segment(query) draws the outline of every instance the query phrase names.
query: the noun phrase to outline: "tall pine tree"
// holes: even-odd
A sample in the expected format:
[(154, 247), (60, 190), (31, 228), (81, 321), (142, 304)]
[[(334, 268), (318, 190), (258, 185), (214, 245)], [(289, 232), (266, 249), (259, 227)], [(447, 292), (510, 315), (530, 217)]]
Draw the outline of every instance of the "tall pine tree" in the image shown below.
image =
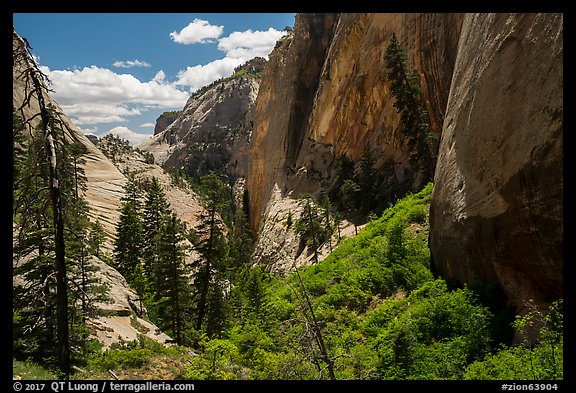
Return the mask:
[[(211, 173), (201, 178), (202, 202), (205, 210), (198, 215), (200, 224), (190, 235), (190, 240), (193, 245), (194, 249), (198, 251), (201, 257), (194, 262), (192, 267), (193, 273), (193, 282), (195, 293), (196, 322), (195, 327), (197, 331), (201, 331), (209, 308), (211, 289), (220, 287), (226, 268), (225, 264), (227, 251), (226, 237), (224, 231), (224, 227), (219, 212), (229, 212), (230, 194), (228, 185), (221, 180), (217, 174)], [(219, 297), (211, 296), (213, 300)]]
[(165, 196), (161, 186), (157, 178), (153, 177), (147, 188), (144, 202), (142, 226), (143, 242), (141, 245), (143, 253), (144, 271), (148, 277), (152, 277), (154, 273), (154, 268), (158, 259), (158, 245), (157, 236), (162, 224), (163, 216), (170, 211), (170, 206)]
[(155, 296), (157, 304), (161, 305), (158, 310), (158, 322), (175, 340), (178, 345), (183, 345), (185, 341), (185, 335), (189, 319), (190, 297), (191, 292), (190, 275), (185, 263), (186, 249), (183, 244), (185, 232), (184, 224), (172, 213), (164, 215), (161, 227), (157, 235), (158, 253), (157, 263), (154, 268), (154, 276), (157, 283), (156, 287), (158, 291)]
[(394, 104), (401, 117), (402, 131), (407, 138), (410, 151), (410, 161), (416, 168), (421, 169), (428, 178), (433, 178), (437, 145), (437, 136), (429, 131), (430, 126), (427, 112), (425, 108), (423, 94), (417, 73), (408, 70), (406, 52), (393, 33), (385, 55), (389, 71), (388, 76), (391, 82), (390, 89), (396, 100)]
[[(116, 228), (116, 237), (114, 245), (114, 267), (127, 279), (129, 283), (134, 284), (139, 278), (141, 270), (142, 258), (143, 236), (142, 224), (140, 218), (139, 199), (136, 185), (130, 180), (125, 187), (126, 195), (123, 199), (120, 215)], [(135, 286), (135, 288), (141, 295), (146, 288)]]

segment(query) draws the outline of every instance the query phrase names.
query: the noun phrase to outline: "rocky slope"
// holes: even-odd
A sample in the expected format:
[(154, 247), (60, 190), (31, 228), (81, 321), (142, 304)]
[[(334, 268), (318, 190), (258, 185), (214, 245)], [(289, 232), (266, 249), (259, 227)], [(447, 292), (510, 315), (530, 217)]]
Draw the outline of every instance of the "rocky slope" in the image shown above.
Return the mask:
[(167, 127), (171, 125), (181, 113), (180, 111), (174, 111), (170, 112), (165, 112), (163, 113), (157, 118), (154, 130), (153, 135), (156, 135), (164, 131)]
[(143, 151), (151, 152), (158, 163), (172, 169), (186, 169), (188, 173), (204, 173), (211, 169), (226, 170), (230, 173), (239, 176), (245, 176), (247, 169), (247, 148), (252, 126), (253, 110), (265, 61), (261, 58), (256, 58), (236, 68), (233, 76), (219, 80), (210, 85), (200, 89), (191, 96), (179, 116), (164, 130), (138, 146)]
[(563, 295), (563, 18), (561, 14), (468, 14), (464, 19), (445, 120), (432, 197), (430, 245), (436, 267), (444, 275), (466, 283), (481, 280), (497, 282), (505, 292), (511, 304), (521, 309), (529, 298), (542, 305)]
[[(89, 205), (89, 217), (91, 221), (100, 220), (106, 233), (102, 253), (110, 255), (115, 234), (115, 227), (119, 217), (119, 211), (124, 193), (123, 188), (127, 180), (122, 171), (132, 170), (139, 176), (156, 176), (165, 188), (168, 199), (178, 216), (190, 225), (194, 225), (196, 212), (200, 209), (196, 196), (190, 191), (172, 187), (170, 178), (158, 165), (144, 164), (144, 157), (131, 157), (131, 160), (120, 157), (117, 164), (108, 159), (70, 120), (62, 111), (58, 104), (49, 93), (45, 93), (46, 103), (54, 106), (65, 129), (65, 136), (68, 141), (81, 143), (86, 149), (84, 169), (87, 180), (87, 187), (83, 197)], [(96, 267), (95, 276), (108, 287), (107, 291), (111, 301), (98, 303), (99, 316), (90, 320), (94, 335), (106, 346), (121, 339), (128, 340), (136, 338), (138, 334), (144, 334), (157, 341), (164, 343), (170, 339), (153, 325), (140, 317), (144, 315), (135, 302), (137, 295), (128, 285), (123, 277), (114, 269), (98, 258), (94, 257), (88, 262)], [(39, 117), (34, 115), (39, 112), (38, 101), (34, 94), (25, 105), (26, 93), (30, 91), (22, 71), (28, 66), (24, 63), (15, 61), (13, 71), (13, 104), (15, 108), (21, 108), (19, 112), (24, 120), (29, 120), (32, 128), (39, 123)], [(14, 31), (13, 46), (15, 52), (25, 50), (23, 40)], [(19, 277), (14, 277), (14, 286), (19, 282)], [(14, 267), (22, 261), (13, 260)]]

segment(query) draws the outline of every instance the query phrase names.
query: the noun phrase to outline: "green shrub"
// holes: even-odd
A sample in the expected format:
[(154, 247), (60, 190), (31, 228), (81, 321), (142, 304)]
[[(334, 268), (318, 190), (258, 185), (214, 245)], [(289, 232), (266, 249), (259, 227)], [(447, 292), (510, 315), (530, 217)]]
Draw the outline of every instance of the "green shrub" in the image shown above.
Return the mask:
[(20, 380), (52, 380), (57, 379), (56, 374), (51, 371), (44, 368), (39, 365), (34, 363), (30, 361), (20, 361), (13, 359), (13, 378)]
[(118, 349), (113, 349), (111, 348), (103, 352), (93, 355), (89, 362), (90, 367), (105, 371), (109, 369), (115, 369), (122, 368), (120, 369), (138, 368), (144, 366), (152, 358), (153, 353), (150, 349), (144, 348)]
[(409, 222), (417, 223), (422, 224), (426, 222), (427, 214), (427, 209), (424, 205), (420, 204), (410, 207), (407, 213), (407, 218)]

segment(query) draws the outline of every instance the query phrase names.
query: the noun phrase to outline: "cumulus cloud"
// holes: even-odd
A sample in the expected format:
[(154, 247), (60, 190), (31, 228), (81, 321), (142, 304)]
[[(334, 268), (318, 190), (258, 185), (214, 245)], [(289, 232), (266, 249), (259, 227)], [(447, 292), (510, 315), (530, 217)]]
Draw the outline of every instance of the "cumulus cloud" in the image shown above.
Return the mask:
[(115, 67), (122, 68), (143, 67), (150, 67), (152, 66), (148, 62), (136, 60), (130, 60), (126, 61), (117, 61), (112, 64)]
[(140, 134), (133, 131), (126, 127), (122, 126), (118, 126), (113, 128), (106, 132), (105, 132), (103, 136), (109, 134), (113, 134), (123, 139), (127, 140), (134, 146), (135, 146), (150, 138), (150, 134)]
[(177, 85), (189, 86), (192, 92), (218, 79), (231, 75), (236, 67), (255, 57), (261, 57), (268, 58), (268, 56), (273, 49), (278, 39), (287, 33), (270, 28), (266, 31), (257, 31), (247, 30), (243, 32), (234, 32), (229, 35), (218, 40), (218, 49), (225, 52), (225, 57), (203, 65), (190, 66), (178, 73), (178, 78)]
[(152, 80), (153, 81), (157, 83), (161, 84), (165, 83), (165, 74), (163, 70), (159, 70), (155, 75)]
[(229, 36), (219, 39), (218, 48), (226, 53), (227, 57), (249, 59), (256, 57), (262, 57), (267, 58), (274, 47), (279, 38), (287, 33), (284, 31), (278, 31), (270, 27), (267, 31), (253, 31), (250, 29), (243, 32), (232, 32)]
[(78, 128), (83, 134), (88, 135), (94, 135), (98, 136), (99, 131), (98, 128), (98, 127), (91, 128), (87, 128), (79, 127)]
[(187, 98), (187, 93), (179, 90), (173, 85), (162, 84), (155, 80), (143, 83), (131, 74), (118, 74), (108, 69), (95, 66), (72, 70), (50, 70), (46, 67), (42, 67), (42, 71), (46, 73), (53, 84), (56, 98), (61, 105), (72, 105), (78, 102), (87, 102), (95, 104), (105, 104), (136, 103), (161, 107), (161, 108), (178, 107), (183, 105)]
[(102, 104), (82, 103), (84, 104), (62, 105), (61, 106), (64, 112), (71, 117), (75, 124), (79, 125), (88, 124), (109, 123), (126, 121), (125, 117), (128, 116), (142, 115), (142, 111), (136, 108), (131, 108), (129, 109), (122, 106), (117, 106)]
[[(125, 121), (127, 116), (133, 116), (141, 114), (146, 107), (167, 108), (182, 108), (189, 96), (188, 92), (180, 90), (173, 84), (164, 83), (164, 75), (161, 70), (151, 81), (143, 82), (130, 74), (118, 74), (108, 69), (95, 66), (72, 70), (51, 70), (47, 67), (40, 68), (51, 80), (55, 97), (64, 111), (78, 124), (88, 124), (107, 123)], [(140, 105), (141, 109), (135, 107)]]
[(196, 18), (179, 32), (173, 31), (175, 32), (170, 33), (170, 37), (174, 42), (185, 45), (199, 43), (208, 43), (213, 42), (222, 34), (224, 27), (222, 26), (216, 26), (212, 25), (207, 21)]
[(154, 128), (155, 126), (155, 124), (153, 123), (144, 123), (139, 126), (139, 127), (144, 128)]
[(207, 64), (188, 67), (178, 73), (178, 80), (175, 84), (189, 86), (191, 91), (193, 91), (214, 81), (223, 77), (231, 75), (233, 72), (234, 68), (241, 64), (244, 60), (239, 58), (230, 58), (226, 57), (226, 58), (216, 60)]

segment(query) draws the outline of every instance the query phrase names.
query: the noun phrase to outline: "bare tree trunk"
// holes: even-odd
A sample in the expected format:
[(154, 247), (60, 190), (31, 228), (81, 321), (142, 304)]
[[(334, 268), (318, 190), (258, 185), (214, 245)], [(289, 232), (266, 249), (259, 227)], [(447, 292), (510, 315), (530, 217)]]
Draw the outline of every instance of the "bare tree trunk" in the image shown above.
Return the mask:
[(49, 181), (50, 197), (52, 204), (53, 212), (57, 282), (56, 306), (57, 310), (57, 320), (58, 356), (60, 369), (66, 379), (69, 375), (70, 371), (70, 360), (69, 337), (67, 283), (65, 256), (64, 229), (62, 206), (60, 198), (59, 177), (55, 145), (50, 124), (50, 116), (46, 108), (41, 84), (36, 74), (37, 70), (32, 70), (31, 75), (38, 98), (41, 113), (42, 123), (42, 127), (45, 139), (45, 147), (47, 154), (47, 159), (49, 166)]
[(293, 261), (293, 265), (296, 272), (298, 278), (303, 289), (304, 295), (305, 300), (309, 310), (312, 320), (312, 325), (314, 332), (315, 340), (317, 344), (322, 355), (322, 359), (326, 364), (328, 370), (329, 376), (331, 380), (336, 380), (333, 361), (329, 356), (324, 342), (322, 333), (319, 325), (316, 318), (312, 305), (303, 281)]

